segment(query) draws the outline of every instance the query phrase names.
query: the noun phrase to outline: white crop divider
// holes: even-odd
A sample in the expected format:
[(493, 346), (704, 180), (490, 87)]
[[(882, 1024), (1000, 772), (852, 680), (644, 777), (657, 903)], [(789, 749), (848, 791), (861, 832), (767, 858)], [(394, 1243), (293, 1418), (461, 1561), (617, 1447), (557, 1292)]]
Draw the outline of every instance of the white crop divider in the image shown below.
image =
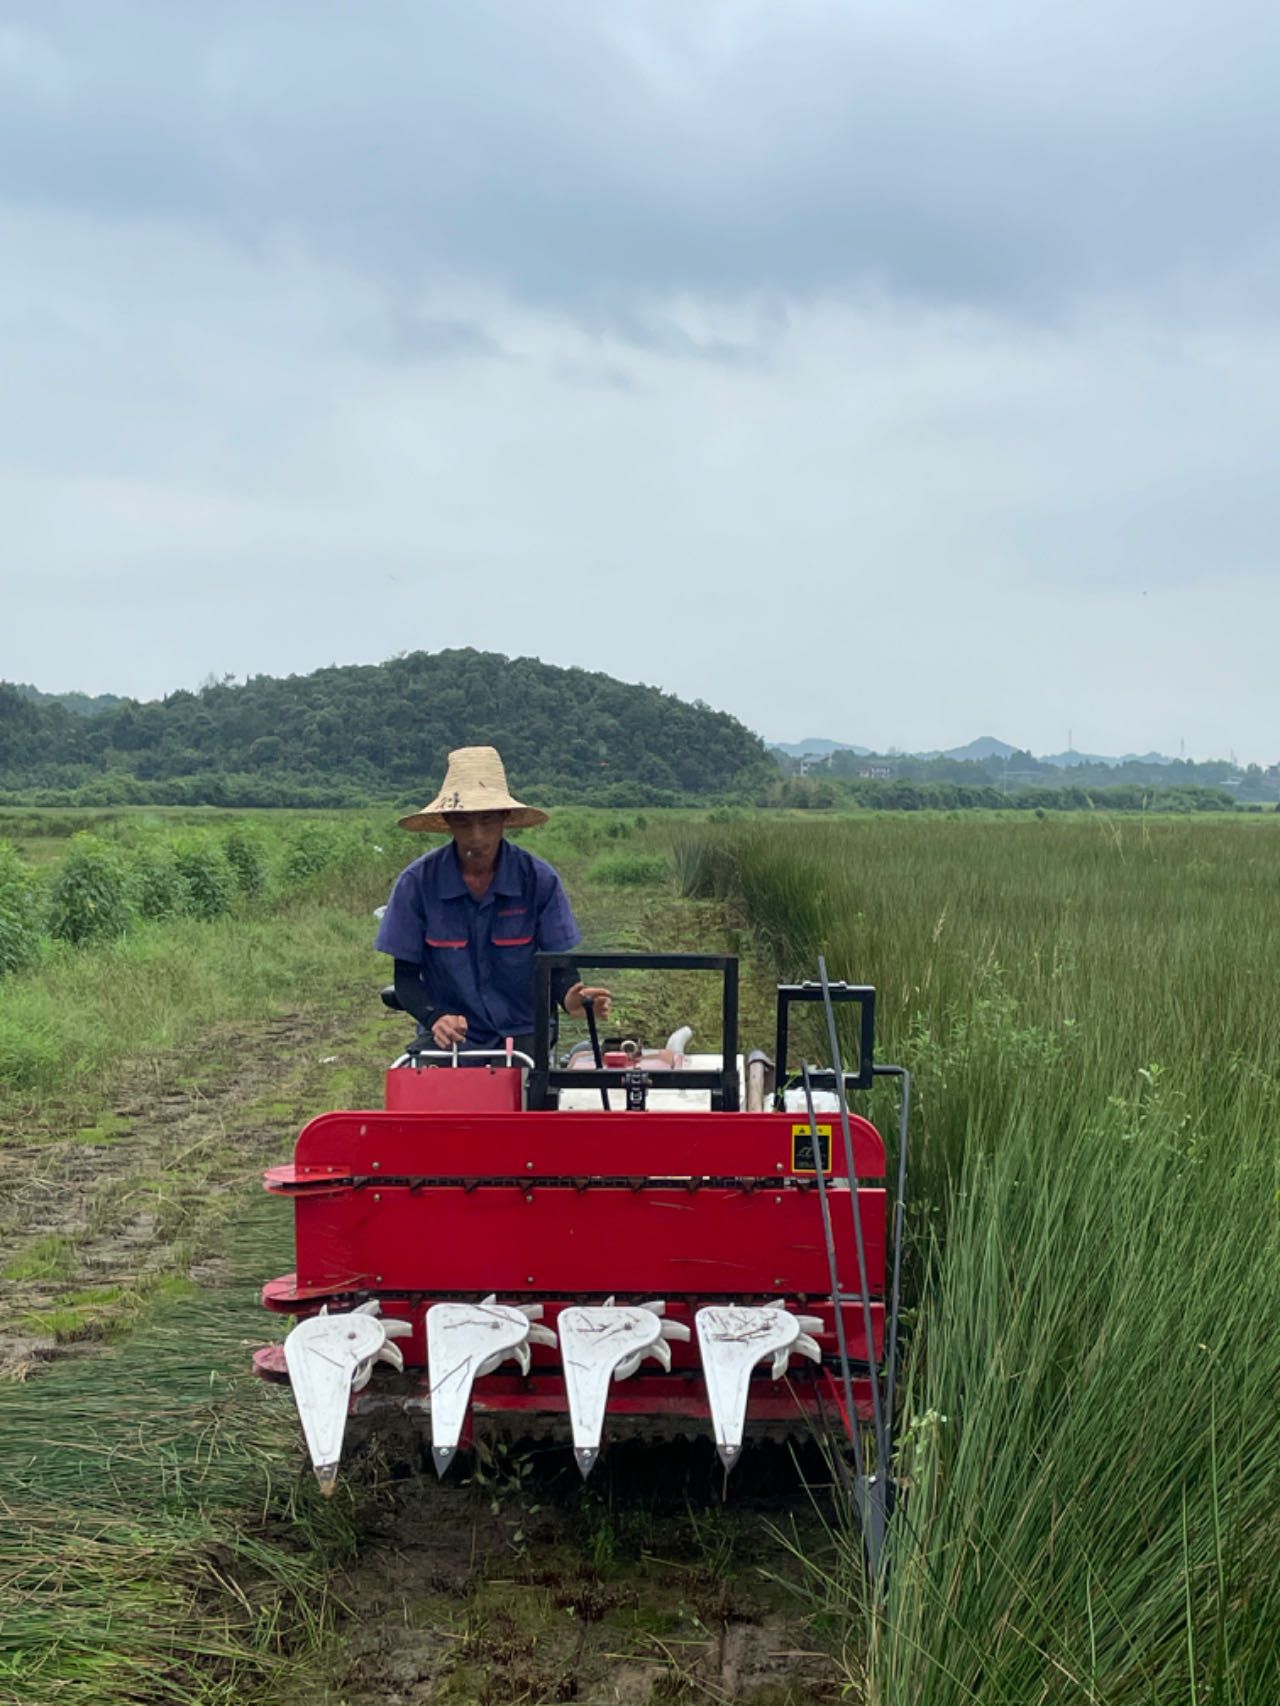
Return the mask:
[(669, 1370), (671, 1366), (670, 1340), (689, 1340), (691, 1331), (681, 1323), (664, 1320), (666, 1302), (658, 1300), (639, 1305), (615, 1306), (612, 1299), (600, 1306), (573, 1306), (561, 1311), (558, 1321), (563, 1372), (577, 1462), (584, 1479), (598, 1458), (610, 1381), (630, 1378), (647, 1356)]
[(821, 1348), (811, 1335), (824, 1327), (821, 1318), (793, 1314), (780, 1304), (773, 1306), (706, 1306), (697, 1311), (695, 1320), (703, 1370), (719, 1455), (727, 1470), (736, 1462), (741, 1452), (752, 1370), (763, 1359), (772, 1355), (771, 1378), (776, 1381), (783, 1376), (793, 1353), (821, 1363)]
[(457, 1451), (471, 1399), (474, 1381), (508, 1360), (516, 1362), (525, 1376), (531, 1371), (531, 1344), (556, 1345), (556, 1335), (548, 1328), (536, 1324), (544, 1313), (542, 1304), (500, 1305), (493, 1294), (481, 1303), (443, 1302), (428, 1307), (426, 1329), (433, 1459), (438, 1475), (443, 1475)]
[(411, 1333), (410, 1322), (381, 1319), (378, 1300), (372, 1300), (351, 1311), (330, 1314), (326, 1308), (296, 1325), (286, 1337), (284, 1351), (293, 1395), (316, 1477), (323, 1495), (330, 1496), (335, 1488), (351, 1395), (367, 1385), (375, 1362), (385, 1362), (403, 1372), (403, 1357), (392, 1339)]

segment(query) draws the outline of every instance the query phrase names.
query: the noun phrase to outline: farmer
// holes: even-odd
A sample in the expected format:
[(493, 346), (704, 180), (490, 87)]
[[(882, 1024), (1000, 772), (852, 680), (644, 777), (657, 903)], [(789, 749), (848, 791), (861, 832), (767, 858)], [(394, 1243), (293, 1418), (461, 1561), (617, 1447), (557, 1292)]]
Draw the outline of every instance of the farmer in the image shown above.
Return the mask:
[[(549, 864), (504, 838), (506, 828), (529, 827), (548, 821), (546, 812), (522, 804), (509, 794), (502, 760), (495, 748), (464, 747), (450, 753), (445, 781), (437, 797), (417, 812), (398, 821), (405, 830), (447, 832), (452, 840), (415, 859), (397, 878), (377, 934), (375, 948), (393, 957), (396, 998), (440, 1048), (499, 1049), (510, 1036), (519, 1050), (532, 1055), (534, 1013), (533, 958), (535, 951), (567, 952), (582, 940), (560, 878)], [(573, 968), (552, 973), (552, 998), (569, 1016), (580, 1017), (590, 996), (600, 1017), (608, 1017), (612, 997), (606, 988), (584, 987)]]

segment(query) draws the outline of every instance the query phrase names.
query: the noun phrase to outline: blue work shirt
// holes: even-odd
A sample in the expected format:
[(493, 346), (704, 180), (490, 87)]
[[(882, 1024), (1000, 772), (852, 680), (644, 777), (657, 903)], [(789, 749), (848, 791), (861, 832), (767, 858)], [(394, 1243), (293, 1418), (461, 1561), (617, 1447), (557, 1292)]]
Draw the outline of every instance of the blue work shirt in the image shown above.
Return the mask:
[(467, 1017), (469, 1047), (498, 1047), (509, 1036), (528, 1036), (534, 1025), (533, 957), (536, 951), (566, 952), (582, 940), (559, 875), (548, 863), (506, 840), (501, 843), (492, 882), (479, 901), (467, 889), (452, 841), (413, 861), (397, 878), (376, 937), (375, 948), (397, 959), (418, 963), (433, 1008)]

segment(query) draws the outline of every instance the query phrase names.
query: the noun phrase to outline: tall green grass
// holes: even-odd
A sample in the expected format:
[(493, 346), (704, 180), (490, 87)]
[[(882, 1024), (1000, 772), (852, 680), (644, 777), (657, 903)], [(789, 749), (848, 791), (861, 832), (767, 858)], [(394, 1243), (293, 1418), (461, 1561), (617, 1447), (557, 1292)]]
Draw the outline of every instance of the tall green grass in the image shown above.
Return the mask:
[(1015, 823), (878, 821), (687, 835), (676, 853), (687, 891), (720, 894), (787, 976), (810, 975), (819, 950), (837, 972), (880, 989), (883, 1048), (915, 1070), (918, 1092), (910, 1208), (912, 1314), (899, 1471), (909, 1489), (893, 1534), (885, 1605), (868, 1612), (855, 1546), (833, 1591), (851, 1622), (851, 1682), (876, 1706), (1016, 1706), (1057, 1701), (1244, 1706), (1280, 1699), (1280, 1076), (1274, 1039), (1280, 1031), (1280, 838), (1275, 824), (1072, 821)]
[(270, 1335), (256, 1292), (288, 1234), (277, 1205), (247, 1194), (227, 1254), (233, 1271), (229, 1285), (166, 1307), (123, 1345), (54, 1366), (30, 1384), (0, 1385), (0, 1702), (8, 1706), (67, 1701), (79, 1706), (217, 1706), (259, 1698), (313, 1650), (330, 1624), (332, 1567), (354, 1540), (346, 1492), (330, 1509), (318, 1496), (297, 1447), (297, 1427), (287, 1392), (265, 1388), (247, 1371), (248, 1343)]

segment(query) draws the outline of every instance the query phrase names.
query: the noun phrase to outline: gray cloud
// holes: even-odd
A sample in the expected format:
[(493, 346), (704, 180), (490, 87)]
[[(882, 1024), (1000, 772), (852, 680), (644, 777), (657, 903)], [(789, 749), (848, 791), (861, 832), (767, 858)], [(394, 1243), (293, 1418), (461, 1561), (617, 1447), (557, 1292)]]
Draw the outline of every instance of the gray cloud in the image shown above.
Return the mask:
[(1034, 10), (1002, 0), (971, 6), (659, 1), (584, 8), (573, 0), (457, 0), (429, 5), (397, 0), (370, 9), (316, 0), (303, 7), (228, 0), (216, 7), (99, 0), (12, 4), (0, 74), (10, 93), (0, 124), (5, 190), (17, 200), (102, 213), (203, 218), (250, 245), (282, 232), (399, 284), (460, 275), (596, 316), (624, 313), (637, 296), (680, 290), (825, 294), (871, 281), (897, 293), (1047, 314), (1081, 292), (1198, 286), (1205, 276), (1240, 275), (1242, 288), (1274, 300), (1276, 13), (1256, 0), (1234, 0), (1211, 11), (1188, 0)]
[(155, 693), (225, 669), (276, 672), (460, 643), (599, 667), (723, 704), (772, 735), (823, 732), (876, 745), (944, 745), (984, 730), (1049, 748), (1175, 746), (1275, 757), (1272, 642), (1280, 614), (1273, 401), (1279, 381), (1275, 13), (1253, 5), (946, 5), (940, 0), (616, 0), (452, 0), (449, 4), (9, 0), (0, 34), (0, 496), (0, 674), (52, 686)]

